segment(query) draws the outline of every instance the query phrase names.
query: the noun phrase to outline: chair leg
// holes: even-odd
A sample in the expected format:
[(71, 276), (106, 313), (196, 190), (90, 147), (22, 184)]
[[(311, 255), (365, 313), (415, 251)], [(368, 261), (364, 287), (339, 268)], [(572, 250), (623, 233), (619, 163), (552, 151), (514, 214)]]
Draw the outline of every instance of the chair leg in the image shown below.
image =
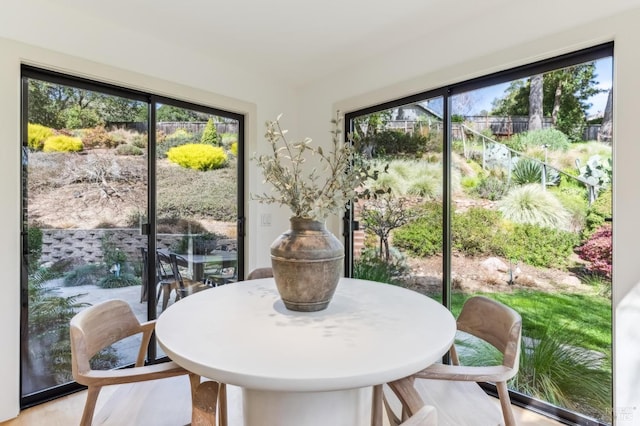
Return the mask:
[(219, 383), (218, 398), (218, 426), (227, 426), (228, 422), (227, 398), (226, 385), (225, 383)]
[(193, 373), (189, 373), (189, 377), (190, 383), (191, 392), (192, 404), (195, 399), (196, 391), (201, 382), (201, 377), (198, 375)]
[(218, 397), (218, 383), (214, 381), (205, 381), (197, 387), (192, 407), (192, 426), (216, 426), (216, 408)]
[(171, 288), (170, 288), (169, 284), (164, 284), (164, 282), (161, 286), (162, 296), (162, 310), (163, 312), (166, 310), (169, 301)]
[(82, 416), (80, 423), (80, 426), (91, 426), (94, 413), (98, 397), (102, 387), (100, 386), (89, 386), (87, 392), (87, 397), (84, 408)]
[(371, 421), (371, 426), (382, 426), (382, 422), (383, 390), (383, 385), (374, 385), (372, 391), (372, 398)]
[(517, 426), (512, 409), (509, 395), (506, 382), (497, 382), (496, 385), (501, 406), (505, 423), (505, 426)]

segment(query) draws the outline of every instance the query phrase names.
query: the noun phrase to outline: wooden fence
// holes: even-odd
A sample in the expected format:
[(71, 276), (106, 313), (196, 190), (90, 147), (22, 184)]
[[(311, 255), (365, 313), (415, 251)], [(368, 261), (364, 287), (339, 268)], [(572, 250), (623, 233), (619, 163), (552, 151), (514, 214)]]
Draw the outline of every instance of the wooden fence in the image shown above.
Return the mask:
[[(508, 137), (518, 133), (526, 132), (528, 129), (528, 116), (466, 116), (465, 123), (474, 130), (480, 133), (486, 129), (490, 129), (492, 134), (499, 138), (504, 137)], [(409, 120), (396, 120), (388, 122), (387, 127), (394, 129), (402, 130), (406, 132), (412, 132), (418, 126), (427, 124), (421, 121)], [(600, 140), (600, 132), (601, 124), (586, 126), (583, 133), (583, 140), (587, 141), (592, 140)], [(453, 123), (452, 128), (452, 139), (457, 140), (462, 140), (462, 123)], [(544, 129), (553, 127), (552, 122), (550, 117), (544, 117), (542, 125)], [(436, 130), (440, 130), (442, 126), (442, 121), (428, 123), (430, 128)]]
[[(183, 129), (195, 135), (202, 134), (207, 123), (208, 122), (158, 122), (156, 125), (157, 130), (162, 132), (167, 135), (174, 133), (177, 129)], [(141, 133), (145, 133), (148, 130), (146, 122), (111, 122), (106, 125), (107, 129), (122, 128), (129, 130), (134, 130)], [(226, 133), (238, 134), (238, 122), (234, 120), (228, 122), (216, 123), (216, 129), (219, 134)]]

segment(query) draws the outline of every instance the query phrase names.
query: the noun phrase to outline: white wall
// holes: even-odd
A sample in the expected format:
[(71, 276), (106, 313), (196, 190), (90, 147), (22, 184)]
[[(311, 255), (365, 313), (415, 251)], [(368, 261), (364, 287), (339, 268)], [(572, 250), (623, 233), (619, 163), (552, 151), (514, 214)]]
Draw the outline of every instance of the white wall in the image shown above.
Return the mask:
[[(634, 11), (531, 42), (518, 42), (517, 35), (499, 40), (490, 46), (467, 48), (468, 37), (455, 32), (446, 35), (448, 43), (418, 40), (404, 43), (402, 47), (297, 91), (263, 79), (259, 75), (182, 50), (180, 57), (166, 58), (166, 51), (151, 40), (130, 51), (109, 47), (127, 45), (130, 34), (113, 31), (110, 46), (98, 46), (80, 38), (81, 28), (73, 34), (52, 31), (42, 49), (0, 37), (0, 140), (4, 141), (0, 185), (3, 203), (0, 212), (0, 262), (5, 288), (0, 299), (0, 337), (4, 348), (0, 354), (0, 375), (4, 383), (0, 390), (0, 422), (18, 414), (19, 330), (19, 244), (20, 206), (19, 178), (20, 66), (23, 62), (232, 111), (247, 114), (247, 154), (264, 150), (264, 122), (284, 112), (283, 124), (292, 131), (292, 137), (308, 136), (328, 143), (329, 122), (336, 108), (346, 112), (433, 88), (611, 40), (615, 40), (615, 124), (616, 144), (614, 148), (614, 303), (616, 307), (614, 347), (615, 395), (618, 413), (636, 406), (635, 416), (619, 418), (618, 424), (640, 424), (640, 350), (631, 337), (640, 303), (640, 291), (631, 291), (640, 278), (640, 264), (636, 259), (636, 242), (640, 240), (640, 227), (634, 226), (640, 210), (636, 185), (640, 180), (640, 145), (637, 141), (636, 106), (640, 104), (640, 58), (636, 53), (640, 44), (639, 11)], [(249, 202), (247, 206), (248, 228), (248, 268), (269, 264), (268, 248), (272, 240), (287, 227), (288, 210)], [(258, 192), (262, 179), (252, 163), (247, 162), (247, 192)], [(16, 23), (14, 37), (30, 43), (43, 42), (33, 36), (33, 26)], [(260, 227), (260, 216), (269, 212), (272, 217), (272, 227)], [(94, 29), (102, 23), (78, 20), (73, 24)], [(337, 218), (328, 224), (335, 233), (339, 232), (340, 223)], [(0, 20), (3, 29), (10, 23)]]
[[(0, 160), (2, 205), (0, 212), (0, 266), (4, 287), (0, 301), (0, 340), (3, 348), (0, 354), (0, 377), (4, 378), (0, 390), (0, 421), (15, 417), (19, 408), (19, 325), (20, 302), (19, 285), (20, 175), (20, 64), (25, 63), (136, 89), (142, 90), (204, 105), (244, 114), (246, 118), (246, 157), (267, 147), (263, 137), (263, 123), (283, 112), (294, 130), (297, 118), (295, 93), (290, 89), (264, 79), (258, 75), (244, 72), (230, 73), (220, 71), (220, 65), (207, 58), (183, 55), (167, 65), (163, 56), (150, 55), (142, 62), (135, 55), (109, 58), (111, 64), (95, 62), (6, 39), (0, 38), (0, 138), (3, 150)], [(268, 246), (286, 226), (286, 216), (278, 209), (248, 201), (247, 206), (247, 269), (270, 263)], [(247, 193), (260, 191), (262, 178), (248, 159), (245, 164)], [(260, 227), (257, 220), (264, 210), (271, 213), (275, 221), (271, 228)], [(90, 45), (78, 50), (78, 54), (86, 58), (96, 54)]]
[[(640, 131), (636, 117), (640, 103), (640, 57), (637, 52), (640, 41), (640, 10), (635, 10), (530, 42), (490, 52), (464, 48), (464, 41), (453, 34), (451, 40), (445, 37), (441, 46), (425, 40), (418, 40), (356, 67), (352, 67), (300, 91), (299, 95), (300, 109), (305, 112), (300, 121), (300, 131), (306, 134), (320, 134), (327, 129), (333, 110), (347, 112), (494, 72), (613, 40), (615, 44), (614, 63), (614, 114), (615, 118), (614, 175), (614, 265), (613, 284), (614, 319), (614, 394), (618, 425), (640, 424), (640, 338), (634, 338), (638, 328), (636, 319), (640, 317), (640, 287), (630, 291), (640, 280), (640, 264), (638, 254), (640, 231), (637, 220), (640, 216), (640, 193), (637, 188), (640, 181)], [(462, 53), (458, 56), (445, 54), (447, 49)]]

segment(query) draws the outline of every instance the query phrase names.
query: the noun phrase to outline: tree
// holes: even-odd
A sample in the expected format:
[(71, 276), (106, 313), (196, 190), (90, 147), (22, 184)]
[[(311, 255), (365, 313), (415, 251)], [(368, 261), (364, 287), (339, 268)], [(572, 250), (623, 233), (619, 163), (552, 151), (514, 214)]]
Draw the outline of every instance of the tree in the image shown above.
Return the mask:
[(599, 138), (603, 141), (611, 141), (612, 137), (613, 123), (613, 106), (612, 102), (613, 88), (609, 89), (609, 90), (601, 127), (599, 134)]
[(146, 104), (129, 99), (97, 92), (48, 82), (34, 79), (29, 79), (28, 122), (39, 124), (56, 129), (66, 128), (70, 129), (87, 128), (105, 124), (105, 122), (134, 122), (141, 116), (146, 117)]
[(219, 136), (217, 132), (217, 128), (212, 118), (209, 118), (202, 135), (201, 139), (201, 143), (215, 146), (219, 146), (220, 144)]
[[(591, 62), (545, 73), (543, 77), (543, 108), (544, 116), (551, 117), (555, 127), (564, 133), (572, 140), (580, 140), (586, 121), (586, 113), (590, 105), (588, 99), (602, 90), (597, 87), (594, 62)], [(492, 115), (529, 115), (529, 99), (531, 84), (531, 80), (515, 80), (505, 91), (505, 95), (493, 101)]]
[(183, 108), (170, 105), (162, 105), (157, 109), (156, 116), (156, 120), (160, 122), (183, 122), (204, 121), (208, 118), (206, 114)]
[(364, 204), (361, 214), (362, 220), (367, 228), (379, 237), (379, 257), (389, 263), (390, 255), (389, 238), (392, 230), (400, 227), (406, 224), (417, 216), (413, 210), (407, 208), (407, 200), (404, 198), (395, 198), (390, 192), (377, 197)]
[(529, 131), (542, 129), (543, 105), (543, 74), (538, 74), (531, 77), (530, 82), (529, 109), (529, 124), (528, 129)]

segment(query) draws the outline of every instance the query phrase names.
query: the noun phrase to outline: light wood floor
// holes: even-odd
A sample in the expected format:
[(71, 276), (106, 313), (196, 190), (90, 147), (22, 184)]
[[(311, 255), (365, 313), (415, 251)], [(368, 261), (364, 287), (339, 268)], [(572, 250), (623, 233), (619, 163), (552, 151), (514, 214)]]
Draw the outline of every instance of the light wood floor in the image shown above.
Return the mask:
[[(87, 392), (79, 392), (56, 400), (23, 410), (16, 419), (0, 423), (0, 426), (71, 426), (79, 424)], [(139, 425), (150, 426), (182, 426), (188, 423), (183, 420), (170, 419), (160, 410), (153, 410), (151, 414), (142, 420), (133, 412), (123, 416), (127, 418), (126, 423), (122, 420), (112, 419), (111, 424), (119, 424), (123, 426), (135, 426)], [(560, 423), (518, 407), (514, 407), (514, 413), (519, 426), (556, 426)], [(240, 404), (240, 394), (238, 388), (230, 387), (229, 392), (229, 426), (237, 426), (242, 423), (241, 418), (232, 414), (241, 411)], [(101, 412), (108, 411), (113, 398), (115, 387), (104, 387), (98, 402), (96, 413), (96, 420)], [(139, 404), (143, 404), (145, 400), (139, 400), (135, 398)], [(162, 405), (159, 401), (156, 408)], [(127, 404), (131, 404), (130, 398)], [(174, 407), (178, 401), (174, 401)], [(496, 404), (499, 405), (496, 398)], [(186, 403), (191, 401), (182, 401)]]

